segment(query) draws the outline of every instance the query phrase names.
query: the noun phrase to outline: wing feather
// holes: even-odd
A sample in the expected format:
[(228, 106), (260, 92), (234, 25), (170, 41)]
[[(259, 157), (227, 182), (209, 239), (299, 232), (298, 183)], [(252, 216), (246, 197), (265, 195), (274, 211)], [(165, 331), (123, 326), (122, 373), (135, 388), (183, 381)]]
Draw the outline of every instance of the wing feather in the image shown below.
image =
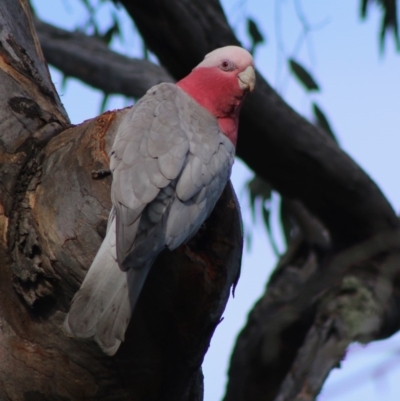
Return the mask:
[(116, 212), (117, 258), (122, 269), (139, 268), (150, 263), (164, 247), (173, 249), (192, 236), (212, 211), (228, 179), (234, 156), (234, 146), (220, 131), (217, 119), (173, 84), (161, 84), (151, 89), (126, 116), (119, 129), (111, 155), (111, 163), (113, 175), (112, 199)]
[(145, 164), (145, 168), (148, 176), (153, 185), (161, 189), (168, 185), (170, 182), (170, 180), (164, 176), (161, 172), (158, 164), (158, 160), (155, 158), (150, 157), (146, 157), (144, 162)]

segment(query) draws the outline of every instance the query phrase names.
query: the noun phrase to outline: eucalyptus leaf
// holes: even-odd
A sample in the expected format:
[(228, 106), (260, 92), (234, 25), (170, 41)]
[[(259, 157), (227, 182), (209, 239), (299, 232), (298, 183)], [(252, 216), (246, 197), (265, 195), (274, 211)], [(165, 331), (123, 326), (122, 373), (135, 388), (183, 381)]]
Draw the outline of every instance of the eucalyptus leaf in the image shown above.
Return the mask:
[(266, 229), (267, 234), (272, 248), (275, 255), (279, 257), (280, 253), (277, 245), (272, 232), (271, 223), (270, 221), (271, 215), (270, 209), (266, 208), (264, 204), (263, 203), (262, 211), (262, 215)]
[(259, 29), (258, 26), (254, 20), (250, 18), (249, 17), (247, 21), (248, 23), (248, 32), (254, 44), (255, 43), (256, 44), (264, 42), (264, 38)]
[(100, 39), (108, 45), (111, 41), (114, 35), (115, 34), (119, 34), (120, 32), (118, 21), (114, 21), (114, 23), (104, 34), (100, 35)]
[(247, 27), (248, 33), (251, 39), (252, 44), (251, 45), (250, 53), (253, 55), (257, 46), (265, 41), (264, 37), (260, 31), (257, 24), (256, 23), (253, 19), (249, 18), (247, 20)]
[(249, 191), (250, 207), (253, 221), (256, 222), (256, 210), (255, 212), (256, 204), (256, 199), (261, 198), (263, 203), (271, 198), (272, 190), (272, 186), (260, 177), (256, 175), (246, 183)]
[(308, 91), (319, 91), (320, 89), (314, 78), (312, 76), (304, 67), (294, 60), (289, 58), (289, 62), (290, 68), (292, 72), (296, 77), (305, 87)]
[(61, 89), (64, 93), (65, 92), (68, 78), (70, 78), (65, 74), (63, 74), (62, 77), (61, 85)]
[(290, 243), (293, 227), (294, 229), (292, 220), (290, 216), (289, 210), (286, 203), (284, 199), (281, 199), (280, 206), (280, 221), (285, 240), (287, 246)]
[(381, 12), (382, 12), (380, 32), (379, 33), (379, 37), (380, 51), (383, 52), (384, 51), (385, 39), (386, 35), (392, 32), (396, 45), (398, 51), (400, 51), (400, 39), (398, 25), (398, 0), (361, 0), (361, 8), (360, 10), (361, 18), (364, 19), (367, 17), (368, 7), (374, 2), (380, 5)]
[(315, 116), (317, 125), (323, 129), (324, 129), (335, 142), (338, 143), (338, 141), (325, 114), (321, 109), (316, 103), (312, 103), (313, 110), (314, 116)]
[(100, 109), (100, 113), (102, 113), (106, 111), (107, 101), (108, 103), (109, 96), (108, 94), (104, 94), (101, 105)]

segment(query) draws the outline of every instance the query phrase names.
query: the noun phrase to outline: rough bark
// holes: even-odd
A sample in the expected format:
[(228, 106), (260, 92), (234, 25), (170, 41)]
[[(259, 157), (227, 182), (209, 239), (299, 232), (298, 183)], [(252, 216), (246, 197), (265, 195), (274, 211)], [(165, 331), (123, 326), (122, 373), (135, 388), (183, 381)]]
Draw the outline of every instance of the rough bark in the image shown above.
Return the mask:
[(69, 127), (68, 119), (51, 82), (37, 39), (26, 0), (4, 0), (0, 12), (0, 137), (1, 141), (0, 194), (1, 215), (0, 268), (0, 399), (16, 401), (47, 400), (184, 400), (197, 401), (202, 399), (202, 379), (201, 364), (214, 330), (219, 322), (231, 289), (238, 277), (242, 243), (237, 201), (229, 184), (225, 190), (215, 210), (192, 241), (173, 252), (163, 252), (153, 267), (142, 293), (123, 344), (115, 357), (106, 357), (92, 340), (83, 341), (66, 337), (61, 327), (72, 296), (78, 288), (104, 236), (110, 204), (110, 177), (93, 180), (92, 171), (108, 167), (108, 153), (124, 110), (105, 114), (74, 127)]
[(339, 365), (349, 344), (355, 341), (364, 343), (387, 336), (399, 329), (397, 285), (400, 274), (400, 237), (398, 231), (389, 231), (336, 255), (327, 256), (324, 252), (310, 245), (302, 235), (293, 240), (287, 252), (280, 261), (268, 284), (266, 292), (257, 303), (249, 316), (248, 321), (238, 338), (232, 357), (229, 373), (230, 380), (225, 400), (270, 400), (283, 401), (315, 399), (331, 369)]

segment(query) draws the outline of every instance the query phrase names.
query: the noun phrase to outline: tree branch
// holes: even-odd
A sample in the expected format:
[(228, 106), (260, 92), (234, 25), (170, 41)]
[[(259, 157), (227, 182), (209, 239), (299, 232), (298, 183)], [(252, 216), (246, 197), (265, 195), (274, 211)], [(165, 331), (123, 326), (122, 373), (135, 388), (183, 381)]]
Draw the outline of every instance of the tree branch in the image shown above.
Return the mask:
[[(398, 289), (394, 284), (400, 275), (400, 231), (384, 232), (333, 257), (321, 255), (302, 241), (291, 243), (287, 253), (280, 261), (268, 284), (267, 291), (257, 303), (249, 316), (248, 321), (238, 338), (232, 357), (229, 373), (230, 380), (224, 401), (257, 401), (280, 400), (291, 401), (301, 394), (306, 394), (304, 400), (313, 400), (318, 394), (329, 371), (339, 364), (348, 345), (355, 341), (368, 342), (388, 335), (399, 329), (398, 304), (394, 303)], [(385, 321), (392, 324), (390, 333), (385, 326)]]
[[(392, 295), (392, 282), (395, 276), (400, 273), (400, 237), (398, 232), (391, 232), (362, 245), (356, 252), (348, 251), (340, 257), (347, 260), (341, 266), (348, 269), (353, 259), (358, 257), (358, 267), (350, 271), (337, 289), (331, 290), (319, 307), (315, 320), (308, 333), (286, 377), (281, 386), (275, 401), (295, 401), (314, 400), (320, 392), (324, 382), (330, 371), (339, 365), (345, 354), (347, 347), (353, 342), (358, 341), (362, 343), (366, 343), (376, 338), (380, 330), (386, 306), (388, 301)], [(371, 252), (370, 245), (375, 252), (379, 249), (390, 249), (394, 244), (396, 251), (385, 257), (379, 266), (386, 274), (380, 275), (370, 267), (369, 273), (360, 268), (360, 263), (363, 258), (367, 258)], [(385, 238), (389, 240), (389, 244), (382, 242)], [(364, 286), (367, 279), (371, 286)]]
[(47, 62), (62, 71), (64, 75), (77, 78), (107, 94), (121, 94), (128, 97), (139, 98), (143, 96), (149, 88), (162, 82), (174, 82), (173, 78), (161, 67), (146, 60), (132, 59), (112, 51), (100, 39), (77, 32), (70, 32), (53, 26), (36, 19), (35, 26)]
[[(33, 24), (28, 5), (26, 1), (5, 0), (2, 4), (2, 9), (8, 12), (0, 12), (0, 158), (1, 162), (0, 171), (0, 214), (1, 226), (7, 231), (9, 217), (11, 217), (14, 200), (12, 194), (18, 192), (20, 186), (24, 184), (20, 176), (22, 170), (33, 153), (69, 124), (68, 118), (50, 78)], [(8, 17), (13, 15), (13, 21)], [(21, 25), (25, 30), (20, 29)]]

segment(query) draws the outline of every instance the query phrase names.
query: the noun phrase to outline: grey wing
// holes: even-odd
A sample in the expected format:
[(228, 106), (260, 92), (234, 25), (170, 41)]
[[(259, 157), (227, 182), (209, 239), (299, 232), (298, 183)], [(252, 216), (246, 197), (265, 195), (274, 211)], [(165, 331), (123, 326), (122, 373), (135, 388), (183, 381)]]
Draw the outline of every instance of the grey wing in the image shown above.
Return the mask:
[[(139, 234), (154, 230), (168, 204), (163, 197), (171, 185), (180, 173), (186, 160), (189, 149), (189, 140), (179, 124), (179, 114), (175, 100), (177, 89), (173, 84), (162, 84), (150, 89), (137, 105), (128, 112), (121, 123), (117, 133), (111, 155), (110, 165), (113, 175), (113, 181), (111, 191), (112, 200), (116, 215), (117, 257), (120, 267), (124, 270), (128, 269), (134, 262), (136, 268), (149, 263), (166, 243), (160, 238), (157, 244), (153, 242), (154, 252), (144, 256), (143, 260), (138, 259), (134, 251), (137, 247)], [(154, 213), (146, 213), (149, 209), (149, 204)]]
[(176, 86), (169, 84), (161, 84), (151, 89), (122, 123), (117, 134), (111, 157), (111, 168), (113, 172), (112, 199), (116, 214), (117, 254), (119, 264), (124, 271), (130, 267), (138, 268), (150, 264), (164, 247), (174, 249), (193, 235), (212, 211), (229, 177), (234, 157), (234, 147), (227, 137), (220, 132), (216, 118), (194, 101)]
[(190, 115), (190, 120), (182, 119), (182, 123), (190, 141), (190, 149), (187, 162), (176, 184), (176, 195), (171, 204), (166, 222), (164, 227), (167, 247), (173, 249), (191, 238), (197, 231), (213, 210), (229, 178), (234, 160), (235, 148), (231, 141), (220, 131), (217, 120), (204, 109), (200, 107), (192, 109), (193, 105), (189, 102), (182, 102), (179, 108), (185, 115)]
[(229, 178), (234, 158), (234, 148), (232, 143), (225, 136), (221, 134), (218, 149), (212, 156), (209, 162), (205, 162), (197, 155), (191, 154), (179, 180), (176, 187), (176, 196), (171, 205), (165, 229), (166, 237), (166, 243), (169, 249), (174, 249), (191, 238), (198, 230), (211, 213), (222, 192), (226, 185)]

